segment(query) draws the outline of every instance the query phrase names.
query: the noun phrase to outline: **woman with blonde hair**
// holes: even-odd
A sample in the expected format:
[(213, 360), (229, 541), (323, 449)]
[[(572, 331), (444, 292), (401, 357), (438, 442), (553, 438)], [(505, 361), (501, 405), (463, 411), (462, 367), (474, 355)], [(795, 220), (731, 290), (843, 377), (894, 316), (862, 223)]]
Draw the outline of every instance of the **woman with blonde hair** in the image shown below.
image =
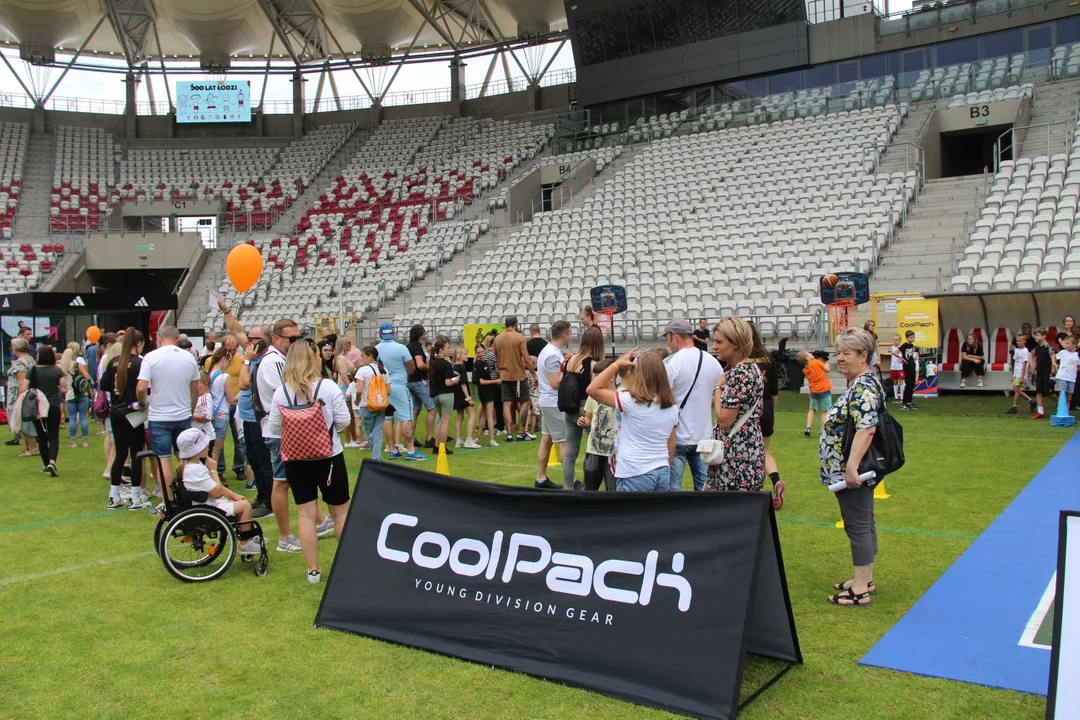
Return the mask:
[[(635, 348), (594, 376), (587, 389), (588, 395), (599, 403), (615, 408), (622, 413), (622, 422), (617, 439), (615, 473), (618, 491), (667, 491), (670, 485), (670, 465), (674, 452), (679, 413), (663, 362), (656, 354), (649, 352), (641, 353)], [(633, 367), (632, 371), (622, 389), (614, 390), (609, 387), (619, 371)]]
[(761, 491), (763, 486), (765, 470), (765, 451), (761, 425), (764, 384), (756, 364), (751, 358), (753, 351), (753, 328), (742, 318), (731, 316), (720, 321), (713, 329), (714, 351), (718, 359), (728, 364), (729, 369), (714, 388), (713, 401), (715, 417), (714, 438), (725, 443), (724, 463), (707, 467), (706, 490), (721, 491)]
[(77, 447), (77, 427), (82, 429), (82, 447), (89, 447), (89, 424), (88, 413), (93, 391), (87, 362), (84, 356), (82, 346), (77, 342), (70, 342), (62, 355), (59, 365), (67, 380), (68, 388), (65, 397), (70, 441), (66, 447), (72, 448)]
[(287, 425), (283, 427), (282, 409), (309, 404), (319, 405), (331, 442), (331, 456), (323, 458), (302, 460), (287, 460), (283, 463), (285, 475), (297, 507), (299, 540), (308, 567), (307, 580), (313, 584), (321, 582), (321, 571), (318, 558), (317, 501), (320, 492), (333, 520), (336, 537), (340, 539), (349, 500), (349, 480), (341, 442), (337, 434), (351, 423), (352, 415), (343, 394), (332, 382), (321, 377), (321, 362), (312, 345), (298, 341), (290, 347), (281, 375), (282, 384), (274, 393), (268, 417), (267, 436), (280, 436), (283, 449), (296, 440), (289, 435), (296, 430)]

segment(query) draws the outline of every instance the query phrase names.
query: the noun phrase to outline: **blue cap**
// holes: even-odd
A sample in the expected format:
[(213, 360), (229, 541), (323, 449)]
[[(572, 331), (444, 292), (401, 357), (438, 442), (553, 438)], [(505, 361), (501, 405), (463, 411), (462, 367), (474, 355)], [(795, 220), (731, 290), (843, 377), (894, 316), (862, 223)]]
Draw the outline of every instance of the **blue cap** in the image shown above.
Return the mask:
[(389, 322), (382, 322), (379, 328), (379, 332), (382, 339), (388, 341), (394, 339), (393, 325)]

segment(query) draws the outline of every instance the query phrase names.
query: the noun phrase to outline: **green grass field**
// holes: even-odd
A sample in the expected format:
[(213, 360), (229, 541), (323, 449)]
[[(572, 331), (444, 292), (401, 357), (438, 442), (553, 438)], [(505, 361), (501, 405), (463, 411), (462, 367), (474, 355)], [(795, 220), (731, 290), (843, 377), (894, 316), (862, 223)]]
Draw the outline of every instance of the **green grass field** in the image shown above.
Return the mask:
[[(18, 449), (0, 446), (0, 706), (1, 718), (212, 717), (273, 718), (661, 718), (669, 715), (583, 691), (420, 651), (312, 627), (323, 587), (306, 583), (303, 556), (271, 552), (269, 575), (260, 579), (238, 561), (221, 580), (197, 586), (182, 584), (167, 574), (150, 546), (155, 519), (142, 512), (108, 511), (100, 436), (89, 449), (60, 449), (58, 479), (40, 474), (38, 458), (16, 458)], [(880, 548), (875, 578), (880, 591), (871, 609), (836, 608), (824, 603), (833, 582), (850, 577), (850, 557), (835, 501), (817, 479), (817, 442), (803, 437), (805, 397), (783, 393), (773, 447), (788, 488), (787, 504), (779, 514), (782, 548), (804, 661), (746, 709), (744, 718), (1043, 718), (1043, 698), (859, 666), (857, 661), (921, 596), (1072, 434), (1003, 413), (1006, 402), (999, 397), (920, 400), (921, 411), (899, 415), (906, 432), (907, 467), (887, 482), (892, 498), (876, 505)], [(461, 477), (511, 484), (530, 485), (535, 477), (535, 442), (454, 453), (450, 472)], [(772, 668), (762, 659), (749, 658), (744, 695)], [(330, 566), (337, 543), (331, 538), (320, 543), (324, 574)], [(347, 461), (353, 474), (367, 453), (347, 449)], [(273, 521), (263, 524), (273, 545), (277, 539)], [(434, 456), (422, 466), (434, 471)]]

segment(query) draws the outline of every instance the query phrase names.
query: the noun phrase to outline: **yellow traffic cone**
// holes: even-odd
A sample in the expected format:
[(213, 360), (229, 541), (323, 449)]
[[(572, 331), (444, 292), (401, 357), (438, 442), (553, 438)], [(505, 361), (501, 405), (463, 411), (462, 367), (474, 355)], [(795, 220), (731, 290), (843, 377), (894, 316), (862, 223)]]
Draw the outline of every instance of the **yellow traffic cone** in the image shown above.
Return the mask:
[(447, 456), (444, 443), (439, 443), (439, 447), (437, 459), (436, 472), (437, 474), (450, 475)]
[(875, 500), (884, 500), (893, 497), (889, 494), (887, 492), (884, 479), (882, 482), (878, 483), (875, 487), (873, 496)]
[(835, 524), (835, 528), (840, 529), (844, 529), (845, 527), (844, 521), (841, 519), (842, 520), (836, 522)]
[(553, 442), (551, 449), (548, 461), (548, 468), (561, 466), (558, 456), (556, 446)]

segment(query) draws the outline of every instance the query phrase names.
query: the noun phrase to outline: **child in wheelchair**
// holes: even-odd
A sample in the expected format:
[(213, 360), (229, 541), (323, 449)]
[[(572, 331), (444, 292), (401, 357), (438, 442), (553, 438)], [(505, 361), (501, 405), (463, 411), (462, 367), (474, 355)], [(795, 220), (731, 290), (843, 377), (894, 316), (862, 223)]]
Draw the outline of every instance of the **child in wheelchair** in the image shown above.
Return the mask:
[[(253, 528), (250, 523), (252, 508), (247, 499), (223, 486), (216, 477), (216, 469), (203, 464), (207, 458), (212, 437), (198, 429), (192, 428), (181, 433), (177, 440), (177, 444), (180, 461), (176, 476), (187, 491), (208, 493), (206, 503), (199, 503), (213, 506), (237, 520), (237, 528), (241, 538)], [(251, 537), (239, 544), (239, 555), (260, 555), (262, 550), (260, 537)]]

